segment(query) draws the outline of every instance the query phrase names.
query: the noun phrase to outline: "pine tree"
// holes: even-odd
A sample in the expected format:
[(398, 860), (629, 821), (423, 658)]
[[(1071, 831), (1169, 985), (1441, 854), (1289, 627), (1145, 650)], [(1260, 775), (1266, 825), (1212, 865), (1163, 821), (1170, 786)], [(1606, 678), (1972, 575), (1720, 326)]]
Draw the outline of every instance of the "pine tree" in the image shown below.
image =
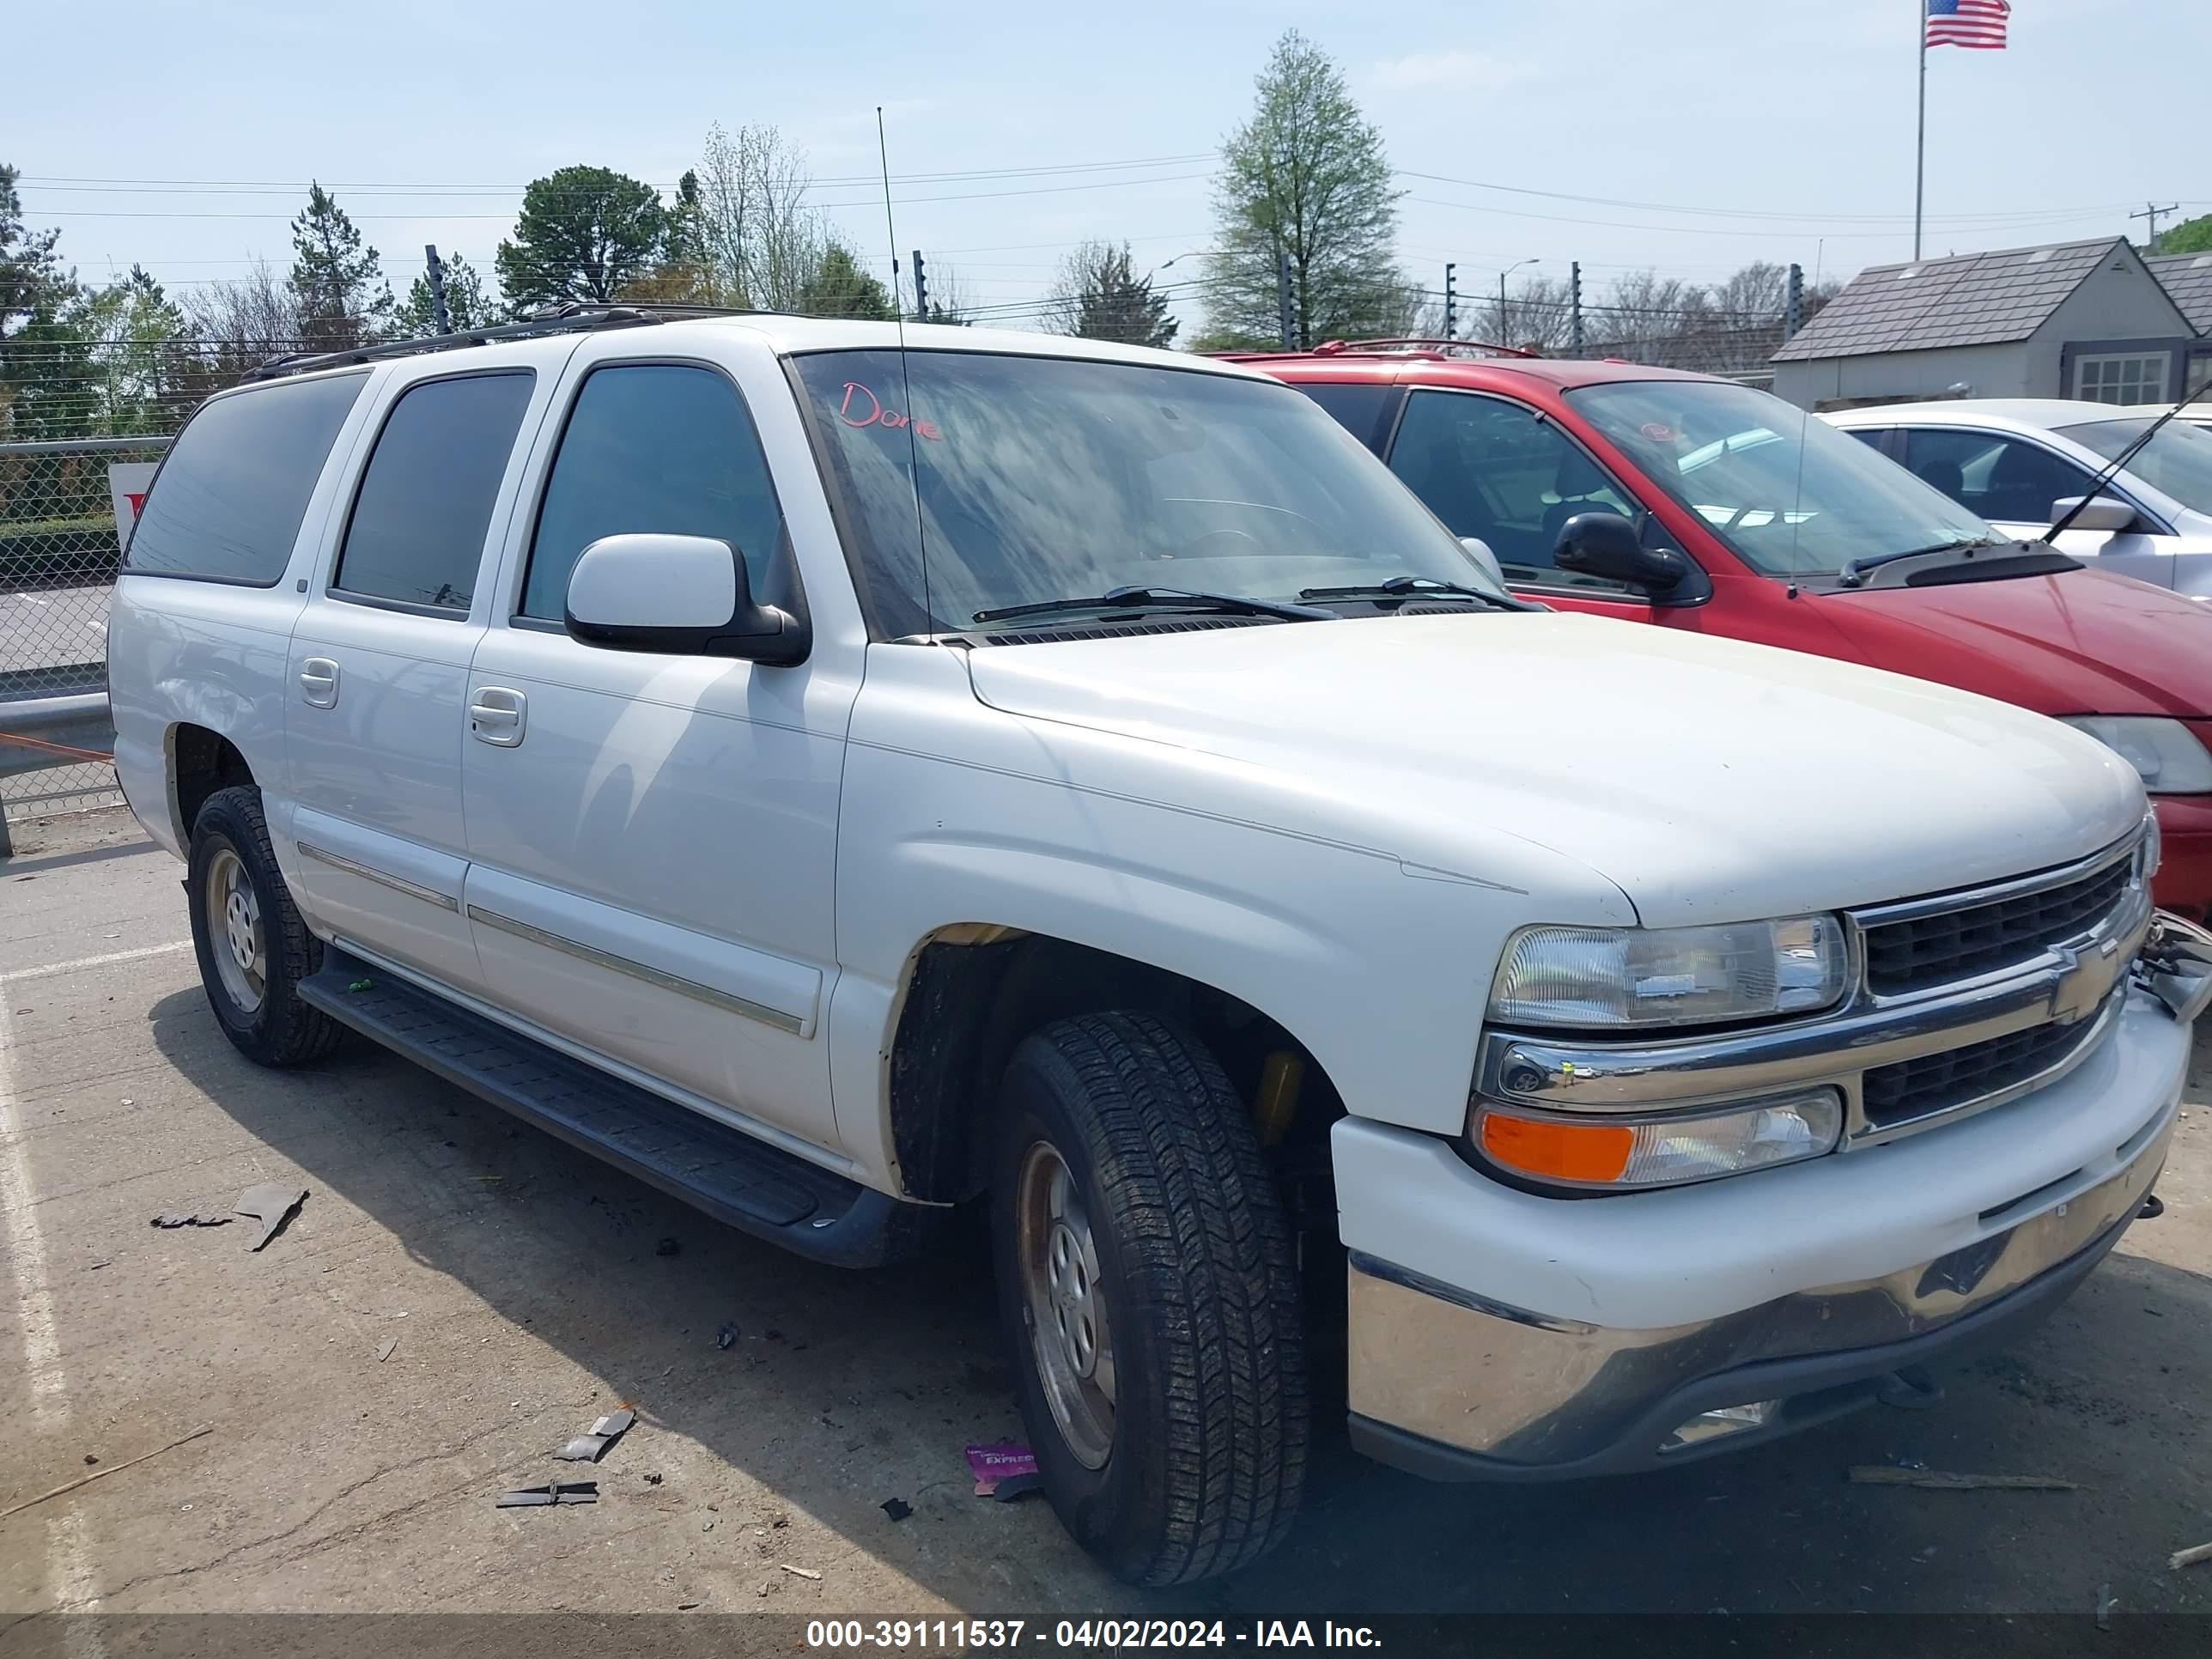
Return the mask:
[(802, 315), (890, 320), (896, 315), (891, 298), (882, 282), (863, 269), (849, 249), (833, 240), (825, 244), (816, 270), (801, 288), (798, 309)]
[(649, 271), (663, 244), (665, 213), (652, 185), (605, 167), (573, 165), (533, 181), (526, 187), (514, 239), (501, 241), (494, 258), (497, 276), (511, 306), (518, 315), (564, 301), (605, 302), (614, 300)]
[(1053, 331), (1084, 337), (1165, 349), (1171, 345), (1180, 325), (1170, 314), (1167, 299), (1152, 289), (1150, 276), (1135, 276), (1128, 243), (1086, 240), (1064, 258), (1046, 319)]
[(295, 257), (289, 281), (298, 304), (305, 346), (316, 351), (348, 349), (374, 341), (390, 329), (396, 306), (381, 273), (378, 251), (365, 245), (349, 216), (317, 183), (312, 183), (308, 205), (292, 222)]
[(1397, 197), (1379, 130), (1364, 119), (1336, 63), (1293, 28), (1283, 33), (1255, 83), (1259, 100), (1251, 118), (1226, 140), (1214, 193), (1217, 228), (1208, 282), (1206, 345), (1273, 344), (1279, 339), (1278, 268), (1280, 256), (1288, 258), (1293, 330), (1297, 343), (1403, 333), (1417, 308), (1418, 295), (1392, 259)]
[[(33, 232), (24, 222), (14, 167), (0, 163), (0, 432), (9, 428), (9, 410), (45, 377), (44, 365), (52, 362), (58, 312), (76, 292), (76, 284), (55, 252), (59, 231)], [(20, 419), (14, 423), (15, 435), (29, 435)]]

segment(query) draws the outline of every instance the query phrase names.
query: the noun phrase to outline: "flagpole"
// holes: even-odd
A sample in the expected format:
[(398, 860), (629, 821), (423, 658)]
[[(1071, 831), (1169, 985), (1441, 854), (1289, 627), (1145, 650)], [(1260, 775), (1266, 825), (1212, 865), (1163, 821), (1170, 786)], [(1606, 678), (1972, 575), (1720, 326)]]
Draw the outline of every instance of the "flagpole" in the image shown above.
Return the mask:
[(1916, 262), (1921, 258), (1925, 163), (1927, 15), (1926, 0), (1915, 0), (1918, 37), (1918, 117), (1916, 159), (1916, 190), (1912, 257)]

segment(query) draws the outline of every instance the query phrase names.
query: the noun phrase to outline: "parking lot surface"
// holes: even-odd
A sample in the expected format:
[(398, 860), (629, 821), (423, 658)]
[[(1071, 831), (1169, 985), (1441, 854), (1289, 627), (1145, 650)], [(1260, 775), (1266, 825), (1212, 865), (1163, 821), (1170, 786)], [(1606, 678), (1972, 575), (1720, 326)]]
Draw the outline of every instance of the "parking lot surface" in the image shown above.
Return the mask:
[[(2151, 1220), (2039, 1333), (1954, 1379), (1941, 1408), (1865, 1413), (1759, 1452), (1637, 1479), (1566, 1487), (1433, 1487), (1352, 1457), (1328, 1425), (1302, 1523), (1284, 1551), (1233, 1581), (1152, 1594), (1114, 1584), (1070, 1544), (1040, 1498), (1001, 1504), (973, 1495), (963, 1447), (1018, 1435), (980, 1248), (871, 1275), (817, 1268), (723, 1228), (392, 1057), (361, 1046), (290, 1074), (256, 1070), (223, 1041), (199, 989), (175, 863), (112, 811), (17, 829), (18, 858), (0, 864), (0, 1401), (11, 1430), (0, 1510), (103, 1468), (112, 1474), (0, 1520), (0, 1626), (43, 1610), (772, 1612), (866, 1615), (1617, 1611), (2068, 1613), (2212, 1611), (2212, 1565), (2169, 1571), (2170, 1552), (2212, 1540), (2212, 1057), (2200, 1040), (2186, 1111)], [(278, 1179), (307, 1189), (301, 1213), (258, 1255), (252, 1223), (155, 1229), (156, 1214), (227, 1212), (244, 1188)], [(1851, 1465), (1916, 1462), (1940, 1471), (2060, 1476), (2075, 1491), (1936, 1491), (1847, 1484)], [(596, 1468), (549, 1454), (624, 1401), (641, 1420)], [(593, 1506), (496, 1510), (505, 1489), (595, 1477)]]

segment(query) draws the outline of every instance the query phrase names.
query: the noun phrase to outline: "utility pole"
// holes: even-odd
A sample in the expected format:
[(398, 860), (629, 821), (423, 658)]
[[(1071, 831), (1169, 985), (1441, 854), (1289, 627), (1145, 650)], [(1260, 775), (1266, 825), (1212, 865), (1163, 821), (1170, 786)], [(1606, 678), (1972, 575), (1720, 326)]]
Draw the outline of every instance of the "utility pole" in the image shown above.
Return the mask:
[(1926, 141), (1928, 0), (1914, 0), (1919, 58), (1918, 80), (1918, 116), (1916, 155), (1916, 185), (1912, 258), (1917, 263), (1922, 257)]
[(1493, 343), (1502, 345), (1508, 343), (1509, 330), (1507, 316), (1507, 272), (1502, 270), (1499, 276), (1499, 290), (1497, 332)]
[(1788, 269), (1784, 328), (1785, 340), (1794, 337), (1802, 329), (1804, 289), (1804, 278), (1802, 265), (1793, 261)]
[(447, 335), (453, 333), (446, 295), (443, 267), (435, 245), (426, 245), (427, 279), (431, 298), (434, 325), (438, 335)]
[(1571, 350), (1577, 358), (1584, 352), (1585, 346), (1582, 301), (1582, 284), (1579, 261), (1571, 263), (1570, 287), (1571, 326)]
[(927, 295), (925, 266), (922, 252), (918, 249), (912, 252), (913, 281), (916, 298), (915, 307), (915, 320), (927, 322), (930, 315)]
[(1287, 249), (1279, 247), (1277, 266), (1277, 286), (1280, 344), (1285, 350), (1299, 349), (1304, 343), (1298, 338), (1292, 303), (1291, 263)]
[(2159, 221), (2166, 216), (2179, 211), (2179, 204), (2171, 204), (2162, 207), (2154, 203), (2148, 203), (2144, 211), (2130, 215), (2130, 219), (2146, 219), (2148, 222), (2148, 252), (2153, 255), (2159, 253), (2160, 234)]
[(1456, 319), (1455, 300), (1455, 263), (1447, 262), (1444, 266), (1443, 300), (1443, 332), (1447, 339), (1455, 338)]

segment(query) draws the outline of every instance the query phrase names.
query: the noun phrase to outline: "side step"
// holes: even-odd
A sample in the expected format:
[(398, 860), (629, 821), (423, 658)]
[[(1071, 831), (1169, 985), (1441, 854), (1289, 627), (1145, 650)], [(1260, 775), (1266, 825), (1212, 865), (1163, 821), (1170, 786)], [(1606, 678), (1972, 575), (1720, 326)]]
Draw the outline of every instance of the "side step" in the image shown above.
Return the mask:
[(892, 1199), (513, 1032), (332, 947), (325, 947), (324, 968), (298, 987), (302, 999), (337, 1020), (451, 1082), (735, 1227), (827, 1264), (874, 1267), (911, 1252), (937, 1212)]

